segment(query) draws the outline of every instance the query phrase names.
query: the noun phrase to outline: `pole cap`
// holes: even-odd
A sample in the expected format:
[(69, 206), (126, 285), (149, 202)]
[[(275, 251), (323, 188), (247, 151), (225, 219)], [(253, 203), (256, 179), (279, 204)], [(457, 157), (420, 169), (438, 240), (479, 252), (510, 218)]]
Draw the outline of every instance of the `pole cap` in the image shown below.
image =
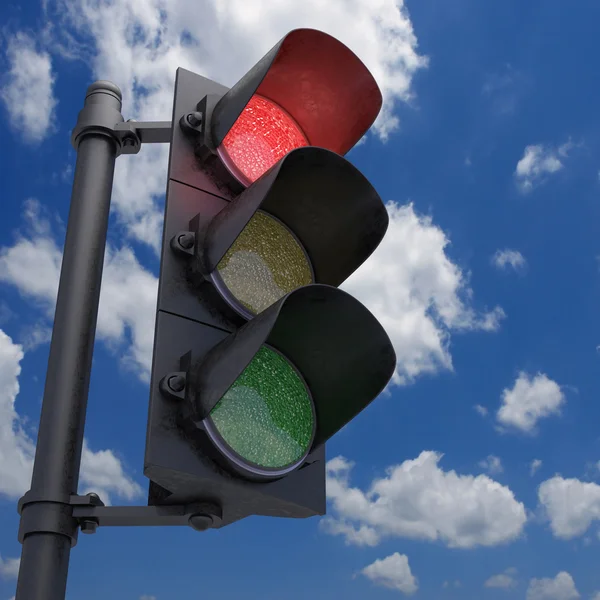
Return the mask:
[(120, 111), (122, 99), (122, 93), (119, 87), (115, 84), (106, 80), (100, 80), (91, 84), (87, 89), (86, 96), (86, 100), (97, 94), (106, 94), (113, 97), (118, 102)]

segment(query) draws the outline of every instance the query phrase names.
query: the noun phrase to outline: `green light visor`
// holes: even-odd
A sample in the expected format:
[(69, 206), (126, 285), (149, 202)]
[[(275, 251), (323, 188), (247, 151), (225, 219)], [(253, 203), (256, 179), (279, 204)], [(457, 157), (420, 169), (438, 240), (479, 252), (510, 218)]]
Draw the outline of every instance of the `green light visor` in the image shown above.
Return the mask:
[(314, 282), (312, 267), (304, 249), (292, 232), (276, 218), (259, 210), (252, 217), (218, 264), (215, 273), (218, 277), (213, 279), (222, 294), (235, 309), (246, 318), (250, 318), (261, 312), (291, 291)]
[(204, 423), (207, 432), (213, 443), (223, 455), (238, 468), (253, 476), (270, 477), (280, 476), (293, 470), (305, 459), (311, 448), (316, 429), (316, 420), (313, 402), (309, 391), (302, 377), (295, 367), (277, 351), (264, 344), (242, 373), (215, 406)]

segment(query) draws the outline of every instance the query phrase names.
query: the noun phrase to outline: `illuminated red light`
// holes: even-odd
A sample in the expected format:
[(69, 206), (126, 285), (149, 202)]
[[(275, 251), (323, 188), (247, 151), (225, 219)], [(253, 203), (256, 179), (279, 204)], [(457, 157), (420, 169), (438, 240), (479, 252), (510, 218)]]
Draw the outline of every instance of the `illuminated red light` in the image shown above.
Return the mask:
[(254, 95), (227, 134), (218, 150), (218, 154), (229, 170), (243, 185), (248, 186), (260, 177), (291, 150), (309, 145), (308, 140), (294, 119), (278, 105), (259, 95)]

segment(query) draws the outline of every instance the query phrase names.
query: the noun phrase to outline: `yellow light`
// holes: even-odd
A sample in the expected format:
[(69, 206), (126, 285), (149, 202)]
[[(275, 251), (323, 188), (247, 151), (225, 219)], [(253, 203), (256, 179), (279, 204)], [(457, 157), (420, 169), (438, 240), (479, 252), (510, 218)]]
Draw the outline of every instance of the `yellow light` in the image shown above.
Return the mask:
[(228, 290), (240, 304), (253, 314), (258, 314), (282, 297), (297, 288), (314, 282), (311, 266), (301, 245), (290, 231), (276, 219), (261, 211), (257, 211), (221, 260), (217, 266), (217, 271)]

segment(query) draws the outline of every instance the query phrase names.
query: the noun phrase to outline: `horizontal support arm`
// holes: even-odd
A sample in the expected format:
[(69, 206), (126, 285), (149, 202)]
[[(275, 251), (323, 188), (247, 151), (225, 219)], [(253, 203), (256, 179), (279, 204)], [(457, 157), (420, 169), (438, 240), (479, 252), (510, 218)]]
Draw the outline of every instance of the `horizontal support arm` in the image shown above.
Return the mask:
[(169, 121), (143, 122), (138, 122), (130, 119), (129, 121), (116, 124), (114, 129), (117, 134), (135, 133), (139, 139), (140, 143), (144, 144), (149, 143), (170, 143), (171, 137), (172, 123)]
[(90, 502), (87, 497), (73, 496), (70, 501), (73, 506), (73, 516), (79, 523), (83, 533), (95, 533), (97, 526), (189, 526), (199, 531), (219, 527), (222, 521), (222, 512), (220, 507), (211, 502), (200, 502), (182, 505), (140, 506), (104, 506), (99, 499), (93, 497)]

